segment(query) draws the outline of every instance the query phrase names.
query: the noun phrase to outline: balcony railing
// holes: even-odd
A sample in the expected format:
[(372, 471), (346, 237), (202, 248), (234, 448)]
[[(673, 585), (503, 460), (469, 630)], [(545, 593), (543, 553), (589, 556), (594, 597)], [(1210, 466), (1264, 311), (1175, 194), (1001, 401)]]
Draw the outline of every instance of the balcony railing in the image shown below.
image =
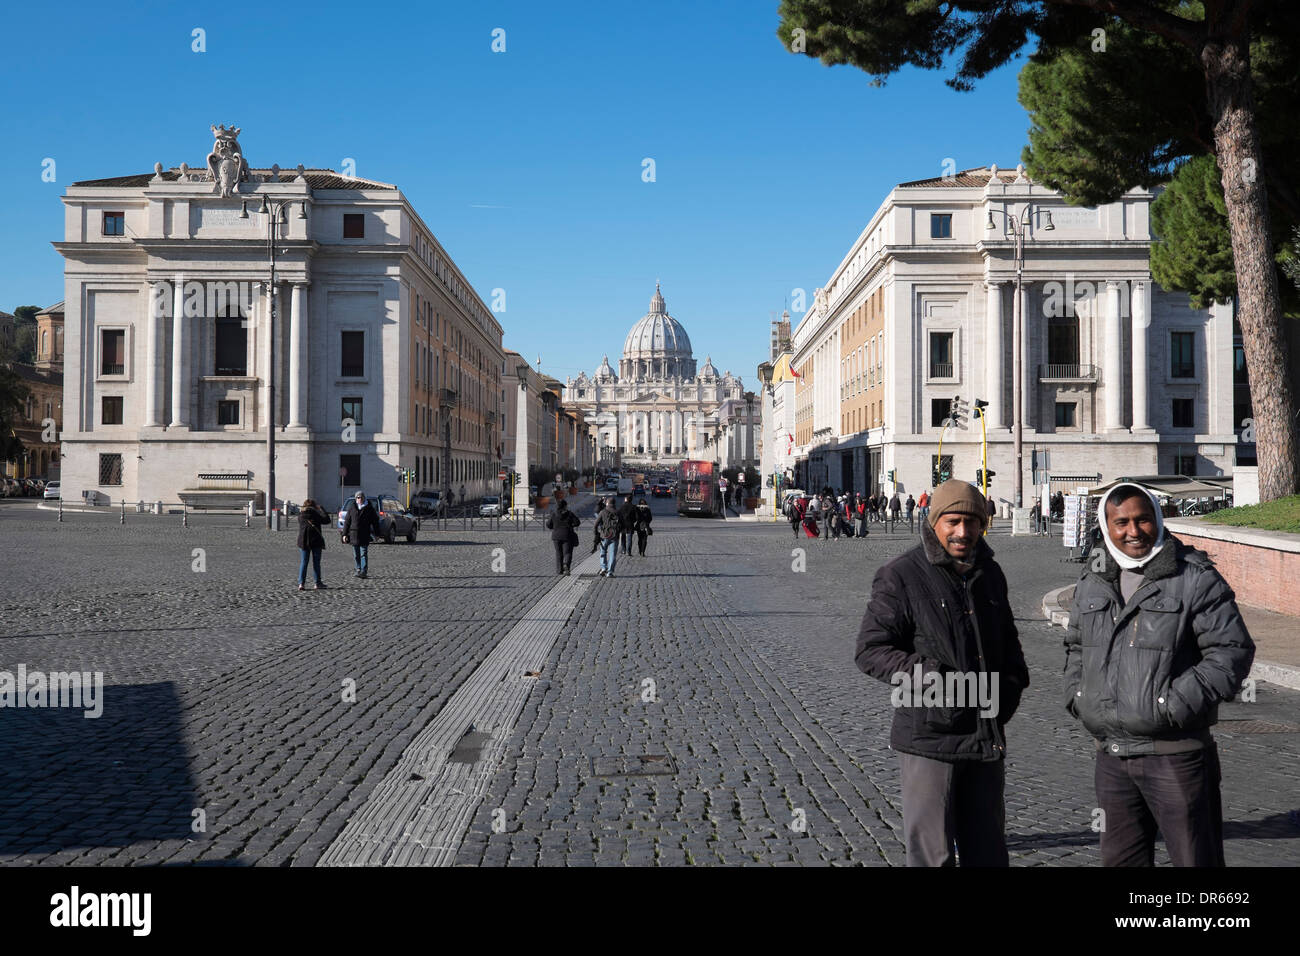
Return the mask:
[(932, 362), (930, 365), (930, 378), (949, 378), (953, 377), (953, 363), (936, 363)]
[(1039, 366), (1039, 380), (1061, 380), (1095, 382), (1098, 380), (1098, 367), (1093, 365), (1067, 364), (1045, 364)]

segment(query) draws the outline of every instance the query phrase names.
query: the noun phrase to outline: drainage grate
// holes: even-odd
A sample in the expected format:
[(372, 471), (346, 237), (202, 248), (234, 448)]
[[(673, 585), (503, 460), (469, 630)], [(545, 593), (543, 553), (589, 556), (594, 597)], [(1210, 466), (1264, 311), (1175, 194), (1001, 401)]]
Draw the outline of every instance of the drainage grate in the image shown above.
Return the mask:
[(451, 763), (474, 764), (480, 760), (483, 748), (491, 739), (491, 734), (470, 730), (462, 736), (447, 759)]
[(678, 771), (672, 756), (667, 754), (649, 754), (645, 755), (622, 755), (592, 758), (593, 776), (603, 777), (616, 776), (671, 775)]
[(1291, 724), (1252, 719), (1234, 719), (1220, 722), (1219, 727), (1226, 732), (1249, 734), (1284, 733), (1300, 733), (1300, 726)]

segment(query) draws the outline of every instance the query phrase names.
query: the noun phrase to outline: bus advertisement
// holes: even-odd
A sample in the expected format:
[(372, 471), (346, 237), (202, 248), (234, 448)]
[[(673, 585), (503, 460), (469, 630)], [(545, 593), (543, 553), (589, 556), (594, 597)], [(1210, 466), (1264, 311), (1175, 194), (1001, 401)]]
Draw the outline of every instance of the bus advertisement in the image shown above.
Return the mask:
[(679, 515), (712, 517), (719, 513), (720, 505), (720, 496), (718, 482), (718, 471), (714, 462), (693, 460), (684, 460), (678, 465), (677, 510)]

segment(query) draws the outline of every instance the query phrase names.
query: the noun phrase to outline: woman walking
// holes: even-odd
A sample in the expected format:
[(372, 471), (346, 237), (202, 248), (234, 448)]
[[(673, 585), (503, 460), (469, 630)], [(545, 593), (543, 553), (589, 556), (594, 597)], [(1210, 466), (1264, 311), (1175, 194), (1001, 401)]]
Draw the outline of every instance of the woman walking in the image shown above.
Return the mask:
[(638, 502), (636, 510), (635, 523), (639, 556), (646, 556), (647, 536), (653, 533), (651, 526), (653, 519), (653, 512), (643, 496)]
[(309, 558), (312, 564), (315, 580), (315, 589), (325, 589), (321, 573), (321, 554), (325, 546), (324, 538), (321, 529), (324, 522), (329, 522), (329, 516), (314, 500), (309, 498), (301, 506), (298, 516), (299, 529), (297, 542), (300, 553), (300, 561), (298, 591), (305, 590), (305, 581)]
[(575, 528), (580, 525), (580, 519), (569, 509), (567, 501), (561, 499), (556, 502), (554, 510), (547, 516), (545, 524), (550, 531), (555, 553), (556, 575), (569, 575), (574, 545), (578, 543), (579, 539)]

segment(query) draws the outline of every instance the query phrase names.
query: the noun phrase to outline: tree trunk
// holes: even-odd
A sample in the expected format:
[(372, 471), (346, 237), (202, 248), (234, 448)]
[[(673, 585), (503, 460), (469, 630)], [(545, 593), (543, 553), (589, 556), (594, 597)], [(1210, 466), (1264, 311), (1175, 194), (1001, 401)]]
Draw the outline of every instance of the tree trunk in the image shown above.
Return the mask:
[(1230, 36), (1218, 35), (1214, 23), (1200, 54), (1207, 81), (1207, 100), (1214, 128), (1217, 159), (1221, 174), (1238, 289), (1238, 319), (1242, 330), (1256, 434), (1260, 501), (1268, 501), (1295, 493), (1300, 487), (1295, 396), (1289, 376), (1289, 359), (1270, 233), (1266, 187), (1251, 85), (1248, 30), (1233, 28)]

